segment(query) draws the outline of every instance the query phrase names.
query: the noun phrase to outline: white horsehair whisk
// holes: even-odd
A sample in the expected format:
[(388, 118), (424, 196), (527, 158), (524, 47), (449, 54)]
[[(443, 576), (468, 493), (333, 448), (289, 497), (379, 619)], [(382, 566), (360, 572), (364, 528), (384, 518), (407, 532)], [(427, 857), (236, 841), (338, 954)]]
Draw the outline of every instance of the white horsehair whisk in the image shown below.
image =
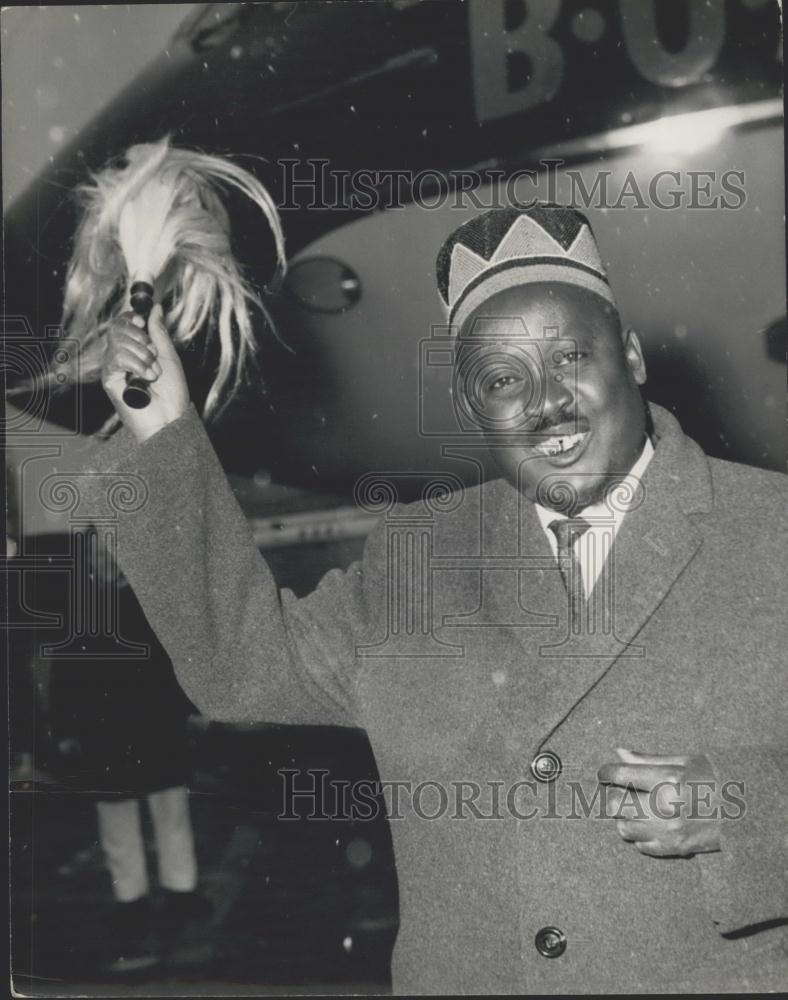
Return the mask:
[[(67, 273), (62, 324), (65, 336), (76, 340), (79, 348), (74, 378), (87, 381), (99, 378), (108, 325), (129, 308), (146, 320), (155, 300), (165, 307), (165, 324), (176, 346), (188, 346), (209, 323), (219, 342), (219, 364), (202, 412), (207, 420), (218, 415), (240, 386), (257, 349), (249, 307), (257, 307), (272, 330), (274, 323), (262, 300), (244, 276), (232, 252), (229, 217), (221, 196), (235, 188), (260, 208), (273, 236), (276, 256), (275, 282), (281, 280), (286, 268), (283, 231), (276, 207), (269, 193), (255, 177), (226, 158), (173, 146), (167, 138), (130, 147), (119, 164), (108, 165), (77, 191), (84, 207)], [(146, 406), (151, 396), (147, 381), (128, 376), (123, 401), (136, 408)]]

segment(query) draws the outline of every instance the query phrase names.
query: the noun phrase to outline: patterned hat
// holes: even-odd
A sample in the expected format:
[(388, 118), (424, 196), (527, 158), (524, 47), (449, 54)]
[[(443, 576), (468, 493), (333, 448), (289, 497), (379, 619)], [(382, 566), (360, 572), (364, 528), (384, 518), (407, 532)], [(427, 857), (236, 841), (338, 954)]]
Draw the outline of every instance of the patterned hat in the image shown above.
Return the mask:
[(551, 281), (574, 284), (596, 293), (614, 305), (615, 301), (588, 220), (576, 209), (543, 202), (527, 209), (507, 208), (490, 210), (462, 225), (446, 240), (439, 253), (436, 264), (438, 284), (450, 325), (458, 330), (470, 314), (489, 297), (507, 288), (530, 283)]

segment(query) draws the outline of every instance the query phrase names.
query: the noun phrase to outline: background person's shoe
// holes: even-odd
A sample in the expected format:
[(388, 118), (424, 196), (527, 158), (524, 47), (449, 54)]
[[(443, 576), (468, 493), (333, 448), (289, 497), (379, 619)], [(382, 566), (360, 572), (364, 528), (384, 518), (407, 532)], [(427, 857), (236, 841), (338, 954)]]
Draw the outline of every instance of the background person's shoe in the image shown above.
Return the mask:
[(166, 937), (172, 937), (180, 935), (189, 924), (208, 921), (213, 912), (213, 904), (209, 899), (197, 890), (191, 891), (177, 891), (166, 889), (161, 889), (161, 901), (157, 921), (160, 932)]
[(140, 972), (155, 966), (159, 960), (150, 941), (152, 908), (150, 897), (146, 896), (132, 902), (115, 902), (111, 918), (110, 927), (109, 953), (104, 964), (105, 971), (119, 974)]

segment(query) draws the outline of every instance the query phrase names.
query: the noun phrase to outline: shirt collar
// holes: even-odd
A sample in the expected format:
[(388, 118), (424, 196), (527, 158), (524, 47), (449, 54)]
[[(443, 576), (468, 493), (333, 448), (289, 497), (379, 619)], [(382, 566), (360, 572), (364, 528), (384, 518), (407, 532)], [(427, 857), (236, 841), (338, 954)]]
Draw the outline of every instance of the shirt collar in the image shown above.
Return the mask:
[[(650, 438), (646, 437), (645, 443), (640, 455), (624, 479), (623, 483), (631, 482), (630, 490), (620, 490), (618, 496), (622, 498), (620, 503), (608, 505), (603, 502), (588, 506), (578, 513), (581, 516), (604, 519), (609, 524), (611, 516), (614, 521), (614, 529), (617, 530), (627, 511), (629, 504), (624, 498), (628, 498), (630, 503), (639, 495), (637, 484), (642, 478), (655, 450)], [(541, 525), (550, 538), (554, 537), (549, 529), (549, 524), (557, 519), (565, 519), (567, 515), (535, 503), (534, 506)]]

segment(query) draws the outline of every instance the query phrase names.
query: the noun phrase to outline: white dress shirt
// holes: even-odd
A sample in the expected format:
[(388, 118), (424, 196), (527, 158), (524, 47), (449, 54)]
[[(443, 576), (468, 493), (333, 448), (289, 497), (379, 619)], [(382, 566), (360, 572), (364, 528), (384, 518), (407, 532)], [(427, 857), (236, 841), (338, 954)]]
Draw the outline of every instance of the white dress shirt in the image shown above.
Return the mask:
[[(642, 502), (642, 489), (640, 481), (654, 453), (654, 447), (647, 437), (643, 450), (624, 480), (611, 491), (609, 501), (588, 506), (576, 515), (588, 521), (591, 527), (575, 541), (574, 548), (580, 563), (585, 596), (589, 596), (598, 580), (612, 547), (616, 535), (627, 512), (633, 505)], [(558, 519), (566, 519), (565, 515), (535, 503), (536, 511), (553, 553), (557, 557), (557, 538), (548, 525)]]

